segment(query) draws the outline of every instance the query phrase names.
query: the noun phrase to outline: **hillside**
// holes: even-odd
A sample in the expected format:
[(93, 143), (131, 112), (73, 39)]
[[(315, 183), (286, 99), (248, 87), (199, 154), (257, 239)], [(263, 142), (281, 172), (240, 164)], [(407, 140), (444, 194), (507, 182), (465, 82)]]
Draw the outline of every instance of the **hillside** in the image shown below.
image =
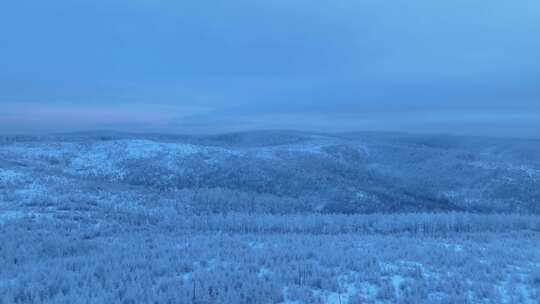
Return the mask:
[(197, 303), (348, 304), (371, 303), (538, 303), (540, 298), (540, 220), (538, 202), (540, 177), (539, 142), (528, 140), (369, 133), (332, 135), (269, 131), (201, 137), (153, 134), (139, 135), (102, 132), (35, 137), (3, 137), (0, 143), (0, 303)]
[(377, 133), (328, 134), (312, 134), (288, 131), (265, 131), (199, 137), (152, 134), (140, 135), (101, 132), (95, 133), (65, 134), (45, 137), (5, 137), (0, 140), (0, 200), (6, 202), (4, 209), (41, 205), (43, 201), (60, 200), (64, 202), (84, 200), (111, 203), (123, 198), (121, 203), (142, 206), (166, 205), (182, 213), (223, 213), (238, 211), (279, 214), (316, 212), (336, 213), (410, 212), (429, 211), (510, 212), (540, 213), (540, 140)]

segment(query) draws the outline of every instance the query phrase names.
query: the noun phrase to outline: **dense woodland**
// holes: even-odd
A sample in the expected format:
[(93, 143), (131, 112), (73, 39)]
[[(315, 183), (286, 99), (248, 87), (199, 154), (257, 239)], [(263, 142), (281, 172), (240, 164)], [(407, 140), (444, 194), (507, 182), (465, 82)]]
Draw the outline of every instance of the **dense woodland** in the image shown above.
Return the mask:
[(31, 180), (48, 187), (47, 180), (60, 179), (67, 189), (56, 189), (60, 193), (70, 192), (73, 187), (96, 187), (96, 191), (85, 191), (85, 194), (111, 194), (139, 192), (185, 205), (186, 211), (194, 214), (240, 212), (280, 214), (303, 213), (331, 213), (420, 212), (451, 211), (485, 213), (540, 213), (540, 140), (531, 140), (390, 134), (366, 134), (317, 135), (294, 132), (255, 132), (203, 137), (116, 134), (110, 133), (59, 135), (39, 138), (19, 136), (2, 137), (0, 149), (0, 162), (2, 170), (13, 172), (18, 178), (0, 177), (0, 188), (9, 197), (15, 195), (9, 185), (22, 187)]
[(12, 136), (0, 139), (0, 304), (25, 303), (216, 303), (351, 304), (370, 303), (540, 303), (539, 206), (540, 142), (532, 140), (389, 134), (351, 134), (327, 135), (292, 132), (256, 132), (203, 137), (99, 133), (69, 134), (42, 137)]

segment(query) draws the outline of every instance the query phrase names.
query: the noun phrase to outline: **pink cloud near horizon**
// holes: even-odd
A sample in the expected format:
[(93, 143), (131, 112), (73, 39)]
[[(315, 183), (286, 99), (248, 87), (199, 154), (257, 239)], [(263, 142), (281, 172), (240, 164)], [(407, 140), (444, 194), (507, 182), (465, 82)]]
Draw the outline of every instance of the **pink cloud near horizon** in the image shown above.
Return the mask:
[(89, 129), (94, 128), (103, 128), (125, 126), (146, 126), (150, 129), (169, 124), (179, 117), (187, 116), (199, 113), (201, 109), (177, 106), (157, 105), (134, 105), (130, 106), (100, 105), (41, 104), (33, 103), (13, 103), (3, 105), (0, 109), (0, 132), (21, 132), (34, 131), (37, 125), (42, 132)]

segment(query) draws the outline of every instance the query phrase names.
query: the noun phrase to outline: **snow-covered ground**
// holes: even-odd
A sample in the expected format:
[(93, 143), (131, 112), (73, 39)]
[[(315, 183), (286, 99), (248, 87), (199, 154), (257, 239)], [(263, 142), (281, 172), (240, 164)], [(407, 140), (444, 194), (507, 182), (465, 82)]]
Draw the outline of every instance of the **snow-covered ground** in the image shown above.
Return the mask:
[(15, 182), (21, 179), (22, 177), (23, 176), (19, 173), (13, 170), (6, 169), (0, 168), (0, 183), (10, 183)]
[[(450, 186), (436, 193), (463, 208), (486, 203), (485, 193), (496, 192), (500, 184), (520, 190), (518, 183), (528, 183), (527, 193), (535, 193), (534, 182), (540, 180), (540, 171), (532, 162), (506, 161), (487, 154), (477, 158), (441, 157), (441, 148), (432, 154), (416, 147), (402, 153), (400, 145), (379, 146), (358, 141), (342, 141), (330, 136), (312, 136), (302, 141), (267, 146), (239, 145), (207, 146), (195, 140), (190, 143), (164, 142), (148, 139), (133, 139), (14, 143), (0, 146), (0, 292), (0, 303), (76, 303), (81, 300), (91, 303), (222, 303), (347, 304), (370, 303), (540, 303), (540, 281), (539, 220), (534, 215), (445, 213), (350, 215), (325, 213), (324, 208), (330, 198), (320, 199), (327, 192), (354, 203), (378, 202), (382, 204), (390, 193), (387, 187), (407, 185), (426, 172), (431, 183), (439, 166), (456, 175)], [(201, 169), (209, 180), (215, 174), (225, 179), (238, 179), (235, 184), (213, 182), (201, 187), (180, 183), (185, 169), (195, 179)], [(490, 179), (482, 184), (463, 185), (460, 178), (475, 172)], [(285, 205), (317, 203), (315, 212), (280, 210)], [(246, 165), (241, 174), (254, 174), (243, 180), (230, 166), (220, 171), (222, 163)], [(300, 165), (289, 171), (283, 169), (275, 179), (271, 171), (280, 160), (287, 161), (281, 169), (291, 167), (298, 159)], [(264, 201), (272, 207), (270, 214), (256, 210)], [(122, 179), (134, 172), (142, 176), (142, 182)], [(170, 177), (164, 174), (178, 175), (175, 184), (160, 185)], [(387, 181), (382, 187), (369, 188), (370, 182)], [(242, 206), (232, 211), (218, 208), (232, 204)], [(314, 175), (304, 185), (300, 180), (307, 172)], [(310, 190), (309, 196), (295, 193), (304, 187)], [(274, 194), (271, 185), (282, 183)], [(145, 183), (148, 175), (157, 184)], [(315, 162), (314, 170), (304, 170)], [(446, 167), (446, 161), (457, 161)], [(298, 180), (287, 180), (290, 174)]]

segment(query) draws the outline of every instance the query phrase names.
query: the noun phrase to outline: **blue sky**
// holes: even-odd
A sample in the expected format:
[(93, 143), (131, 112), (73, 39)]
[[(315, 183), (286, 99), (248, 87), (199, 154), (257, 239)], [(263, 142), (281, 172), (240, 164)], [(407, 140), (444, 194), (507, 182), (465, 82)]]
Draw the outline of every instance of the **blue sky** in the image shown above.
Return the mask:
[(106, 129), (147, 132), (204, 133), (259, 129), (294, 129), (314, 131), (344, 131), (373, 130), (540, 137), (540, 5), (536, 0), (510, 1), (497, 0), (415, 1), (334, 1), (275, 0), (271, 1), (73, 0), (38, 1), (18, 0), (0, 4), (0, 133), (26, 133)]

